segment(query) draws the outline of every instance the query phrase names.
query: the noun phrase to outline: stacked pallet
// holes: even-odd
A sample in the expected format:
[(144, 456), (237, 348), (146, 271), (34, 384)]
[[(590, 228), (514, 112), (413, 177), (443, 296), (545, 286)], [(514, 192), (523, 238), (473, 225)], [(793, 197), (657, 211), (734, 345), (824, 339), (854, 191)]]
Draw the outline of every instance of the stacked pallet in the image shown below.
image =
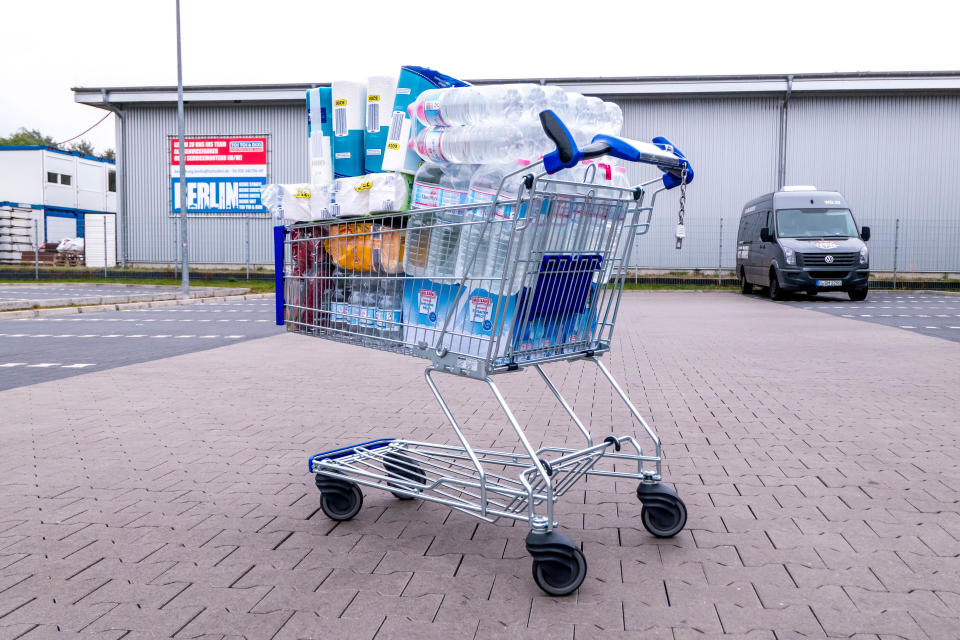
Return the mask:
[(0, 263), (20, 262), (24, 251), (33, 251), (32, 239), (34, 222), (29, 213), (22, 210), (10, 208), (0, 208)]

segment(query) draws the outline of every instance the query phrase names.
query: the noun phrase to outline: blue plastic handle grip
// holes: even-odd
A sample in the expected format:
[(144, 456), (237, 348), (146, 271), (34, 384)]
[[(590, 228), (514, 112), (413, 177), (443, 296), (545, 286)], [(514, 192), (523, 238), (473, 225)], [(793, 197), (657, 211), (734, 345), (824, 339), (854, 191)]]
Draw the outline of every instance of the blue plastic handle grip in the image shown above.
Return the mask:
[(275, 322), (277, 326), (284, 326), (284, 288), (283, 284), (284, 276), (283, 264), (284, 254), (284, 243), (286, 230), (283, 225), (274, 226), (275, 275)]
[(677, 170), (665, 171), (662, 180), (666, 189), (671, 189), (680, 185), (682, 180), (682, 169), (685, 164), (687, 170), (686, 183), (689, 184), (694, 180), (694, 171), (691, 165), (681, 150), (674, 145), (667, 139), (661, 136), (657, 136), (652, 139), (652, 143), (662, 149), (672, 151), (677, 157), (681, 159), (681, 167)]

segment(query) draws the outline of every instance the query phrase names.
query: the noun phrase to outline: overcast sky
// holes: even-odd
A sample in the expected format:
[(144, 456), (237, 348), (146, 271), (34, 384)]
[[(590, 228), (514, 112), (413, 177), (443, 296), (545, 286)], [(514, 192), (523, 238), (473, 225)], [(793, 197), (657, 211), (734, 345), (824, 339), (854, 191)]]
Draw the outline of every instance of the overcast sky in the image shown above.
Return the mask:
[[(476, 78), (834, 72), (839, 71), (915, 71), (960, 69), (957, 28), (960, 6), (957, 1), (895, 3), (808, 0), (804, 2), (742, 2), (574, 0), (548, 3), (498, 0), (427, 2), (336, 2), (317, 0), (182, 0), (184, 84), (324, 82), (390, 72), (407, 63), (429, 66), (458, 77)], [(61, 142), (95, 123), (105, 112), (74, 103), (71, 87), (176, 85), (175, 0), (0, 0), (0, 14), (4, 27), (0, 82), (0, 136), (22, 126), (39, 129)], [(100, 151), (115, 145), (112, 116), (86, 136)]]

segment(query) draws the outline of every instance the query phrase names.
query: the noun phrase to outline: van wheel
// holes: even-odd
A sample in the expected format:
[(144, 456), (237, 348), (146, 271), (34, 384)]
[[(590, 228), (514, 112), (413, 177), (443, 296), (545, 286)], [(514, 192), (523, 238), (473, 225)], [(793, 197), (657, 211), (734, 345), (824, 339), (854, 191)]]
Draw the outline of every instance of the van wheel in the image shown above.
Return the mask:
[(848, 291), (848, 295), (851, 301), (862, 301), (866, 299), (868, 292), (868, 287), (863, 287), (865, 288), (852, 290)]
[(784, 294), (780, 286), (775, 272), (771, 269), (770, 282), (768, 290), (769, 298), (775, 301), (779, 301), (785, 298)]
[(753, 285), (746, 280), (744, 272), (741, 270), (739, 277), (740, 292), (745, 295), (752, 293)]

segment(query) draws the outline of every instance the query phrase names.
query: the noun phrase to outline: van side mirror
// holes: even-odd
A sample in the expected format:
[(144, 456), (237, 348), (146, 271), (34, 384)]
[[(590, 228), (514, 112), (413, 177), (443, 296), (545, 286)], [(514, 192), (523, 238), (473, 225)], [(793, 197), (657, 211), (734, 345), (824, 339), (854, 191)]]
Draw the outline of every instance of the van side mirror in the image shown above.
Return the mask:
[(864, 242), (869, 241), (871, 236), (871, 232), (870, 227), (866, 226), (862, 226), (860, 234), (861, 238)]
[(766, 242), (773, 242), (774, 238), (770, 232), (769, 228), (765, 227), (760, 229), (760, 237), (761, 241)]

